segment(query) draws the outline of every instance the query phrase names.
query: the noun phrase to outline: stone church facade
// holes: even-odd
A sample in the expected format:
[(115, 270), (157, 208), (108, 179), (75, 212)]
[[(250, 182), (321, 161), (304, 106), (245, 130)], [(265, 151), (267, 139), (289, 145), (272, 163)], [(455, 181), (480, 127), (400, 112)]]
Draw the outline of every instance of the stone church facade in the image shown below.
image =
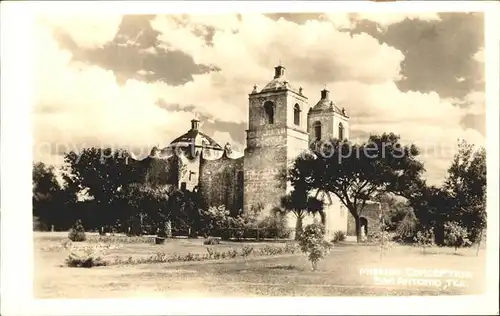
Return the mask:
[[(280, 65), (274, 68), (274, 78), (261, 89), (255, 87), (248, 97), (249, 103), (248, 129), (246, 133), (246, 148), (242, 157), (235, 157), (229, 143), (222, 147), (216, 141), (200, 131), (198, 120), (192, 120), (190, 129), (184, 134), (174, 140), (165, 148), (153, 148), (151, 155), (154, 159), (163, 160), (168, 167), (170, 173), (177, 173), (175, 177), (169, 177), (180, 189), (200, 192), (204, 207), (224, 205), (235, 214), (241, 210), (246, 211), (254, 207), (264, 208), (264, 213), (279, 205), (281, 197), (292, 189), (289, 183), (282, 177), (283, 171), (289, 168), (297, 156), (308, 151), (311, 143), (318, 140), (327, 140), (331, 138), (349, 139), (349, 118), (344, 110), (337, 107), (326, 88), (318, 94), (319, 100), (311, 105), (302, 88), (295, 89), (287, 79), (284, 67)], [(348, 232), (348, 211), (334, 195), (319, 194), (325, 203), (326, 224), (329, 235), (338, 230)], [(290, 214), (289, 227), (294, 228), (296, 220)], [(303, 220), (304, 226), (313, 220), (312, 215)], [(174, 161), (176, 167), (172, 168)]]

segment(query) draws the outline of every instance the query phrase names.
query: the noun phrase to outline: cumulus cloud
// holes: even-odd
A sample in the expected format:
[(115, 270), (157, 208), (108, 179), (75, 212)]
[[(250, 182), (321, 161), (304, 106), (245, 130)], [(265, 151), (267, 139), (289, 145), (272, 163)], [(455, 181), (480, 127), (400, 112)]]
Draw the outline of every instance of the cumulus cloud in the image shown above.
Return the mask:
[(382, 12), (364, 12), (355, 14), (355, 20), (368, 20), (376, 23), (383, 28), (385, 28), (393, 24), (399, 23), (407, 19), (411, 20), (432, 21), (439, 21), (440, 19), (439, 15), (435, 12), (418, 12), (398, 13), (394, 12), (390, 13), (386, 12), (382, 13)]
[(123, 16), (110, 14), (96, 13), (91, 16), (86, 16), (82, 14), (72, 15), (73, 14), (49, 15), (40, 16), (40, 22), (69, 35), (77, 45), (81, 47), (92, 48), (100, 47), (109, 41), (113, 40), (118, 31)]
[(43, 159), (58, 163), (58, 154), (70, 150), (78, 150), (85, 146), (102, 145), (130, 148), (141, 148), (169, 142), (188, 121), (192, 118), (192, 114), (186, 111), (166, 111), (155, 104), (162, 95), (162, 84), (149, 84), (143, 81), (129, 80), (122, 86), (118, 85), (113, 72), (96, 66), (73, 62), (71, 54), (61, 49), (52, 36), (51, 25), (42, 24), (38, 27), (37, 42), (38, 59), (36, 65), (36, 104), (34, 110), (35, 159)]
[[(479, 111), (484, 103), (479, 92), (470, 94), (463, 100), (449, 100), (441, 98), (437, 92), (400, 91), (395, 83), (401, 78), (401, 64), (404, 60), (404, 54), (396, 48), (387, 45), (364, 33), (353, 35), (338, 29), (349, 24), (352, 17), (336, 15), (334, 24), (332, 18), (298, 24), (282, 19), (275, 21), (259, 14), (218, 16), (159, 16), (150, 23), (158, 33), (159, 48), (181, 51), (192, 57), (195, 63), (213, 66), (217, 71), (193, 76), (193, 80), (182, 85), (172, 86), (160, 82), (149, 83), (130, 79), (123, 85), (118, 85), (113, 71), (73, 62), (71, 54), (61, 49), (51, 36), (52, 24), (40, 29), (39, 93), (35, 121), (35, 138), (37, 143), (50, 142), (71, 143), (105, 142), (140, 147), (169, 143), (172, 139), (185, 131), (187, 122), (193, 118), (192, 110), (206, 117), (224, 122), (245, 123), (248, 117), (248, 96), (254, 84), (262, 86), (272, 79), (274, 66), (280, 61), (287, 67), (287, 75), (294, 87), (302, 86), (312, 105), (319, 99), (319, 92), (326, 84), (340, 107), (345, 107), (351, 118), (351, 128), (365, 135), (369, 133), (392, 132), (400, 134), (405, 142), (413, 142), (422, 147), (429, 179), (440, 182), (453, 154), (457, 138), (464, 138), (476, 144), (483, 144), (484, 138), (478, 131), (461, 128), (460, 121), (471, 111)], [(363, 16), (385, 27), (407, 18), (438, 19), (438, 16), (380, 15), (365, 15)], [(222, 145), (229, 141), (237, 151), (243, 151), (244, 144), (237, 144), (227, 131), (221, 130), (211, 135)], [(177, 104), (177, 110), (171, 110), (158, 106), (159, 99), (163, 104)], [(478, 107), (457, 106), (458, 102), (468, 102)], [(157, 49), (150, 49), (147, 53), (155, 53)], [(102, 44), (104, 39), (95, 39)]]
[(221, 146), (225, 146), (228, 142), (229, 143), (233, 152), (233, 156), (236, 157), (242, 156), (244, 153), (244, 145), (234, 140), (234, 139), (229, 132), (217, 131), (213, 134), (212, 138), (216, 140)]
[(210, 45), (186, 26), (188, 19), (179, 22), (180, 17), (160, 16), (151, 22), (152, 27), (161, 33), (158, 38), (163, 48), (169, 50), (179, 50), (193, 57), (195, 63), (215, 66), (219, 71), (195, 76), (193, 81), (181, 86), (168, 87), (169, 102), (196, 106), (204, 114), (235, 123), (245, 122), (247, 118), (247, 96), (255, 83), (263, 85), (272, 79), (274, 66), (280, 61), (289, 69), (290, 78), (297, 83), (304, 82), (304, 86), (316, 87), (332, 80), (354, 80), (367, 83), (375, 83), (400, 79), (400, 64), (404, 57), (400, 51), (379, 42), (367, 34), (350, 35), (339, 31), (328, 21), (309, 21), (302, 26), (283, 19), (275, 21), (262, 15), (242, 15), (238, 22), (214, 25), (210, 19), (206, 27), (216, 27)]
[(406, 19), (412, 20), (431, 21), (439, 21), (440, 19), (439, 15), (434, 12), (408, 12), (404, 13), (394, 12), (361, 12), (357, 13), (339, 12), (333, 13), (326, 13), (322, 16), (330, 21), (337, 29), (352, 29), (360, 22), (366, 20), (376, 23), (380, 31), (385, 30), (388, 26), (402, 22)]

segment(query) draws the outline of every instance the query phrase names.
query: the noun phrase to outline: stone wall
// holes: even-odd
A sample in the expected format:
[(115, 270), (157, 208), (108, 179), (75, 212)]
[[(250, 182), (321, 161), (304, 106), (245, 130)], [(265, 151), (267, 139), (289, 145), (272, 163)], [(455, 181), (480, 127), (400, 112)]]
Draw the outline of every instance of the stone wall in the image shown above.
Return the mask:
[[(303, 131), (303, 132), (307, 132), (307, 114), (309, 110), (309, 105), (305, 96), (296, 94), (296, 93), (289, 91), (287, 94), (286, 102), (287, 108), (287, 126)], [(295, 105), (298, 105), (300, 109), (300, 116), (299, 125), (296, 125), (294, 121), (294, 113)]]
[[(380, 215), (380, 204), (376, 203), (368, 202), (367, 203), (364, 208), (360, 213), (360, 217), (366, 218), (368, 225), (367, 224), (368, 235), (371, 232), (375, 232), (379, 230), (380, 226), (379, 213)], [(349, 213), (348, 217), (348, 221), (347, 234), (350, 236), (356, 236), (355, 223), (354, 217)]]
[(286, 166), (287, 152), (286, 146), (279, 147), (270, 147), (248, 148), (245, 150), (244, 163), (244, 210), (249, 210), (254, 206), (261, 205), (268, 209), (274, 206), (279, 206), (281, 197), (286, 194), (286, 180), (279, 177)]
[(243, 207), (243, 157), (233, 159), (224, 154), (221, 158), (214, 160), (208, 160), (201, 157), (199, 173), (200, 173), (199, 190), (203, 200), (203, 207), (207, 207), (225, 205), (233, 214), (237, 214)]
[[(287, 190), (287, 184), (283, 174), (293, 161), (296, 156), (308, 148), (307, 122), (306, 117), (309, 108), (306, 97), (288, 90), (278, 90), (269, 92), (250, 94), (249, 99), (249, 128), (247, 132), (247, 146), (245, 150), (244, 171), (244, 210), (248, 210), (255, 206), (261, 206), (268, 210), (280, 205), (281, 197), (285, 195)], [(264, 104), (268, 101), (273, 102), (275, 110), (274, 122), (269, 124), (265, 111)], [(294, 107), (297, 103), (300, 108), (300, 124), (296, 125), (294, 121)]]
[(339, 137), (339, 123), (342, 123), (344, 130), (344, 139), (349, 139), (349, 122), (347, 118), (335, 112), (313, 112), (308, 115), (308, 132), (310, 136), (310, 140), (311, 142), (315, 140), (315, 127), (314, 129), (315, 122), (321, 122), (321, 134), (323, 140)]
[(179, 157), (181, 161), (181, 167), (179, 177), (179, 188), (183, 188), (185, 185), (185, 189), (191, 191), (198, 186), (199, 182), (200, 162), (200, 153), (195, 153), (194, 157), (190, 155), (187, 156), (180, 152)]
[(180, 175), (181, 164), (177, 156), (171, 156), (169, 157), (148, 157), (142, 160), (133, 163), (132, 167), (136, 168), (138, 175), (138, 181), (142, 183), (146, 183), (153, 186), (160, 185), (177, 185)]
[(267, 118), (264, 106), (264, 104), (268, 101), (272, 102), (274, 106), (275, 111), (274, 116), (274, 122), (278, 124), (282, 124), (286, 123), (287, 119), (287, 104), (286, 91), (277, 93), (275, 92), (262, 93), (260, 94), (251, 94), (249, 98), (249, 130), (255, 130), (267, 124)]

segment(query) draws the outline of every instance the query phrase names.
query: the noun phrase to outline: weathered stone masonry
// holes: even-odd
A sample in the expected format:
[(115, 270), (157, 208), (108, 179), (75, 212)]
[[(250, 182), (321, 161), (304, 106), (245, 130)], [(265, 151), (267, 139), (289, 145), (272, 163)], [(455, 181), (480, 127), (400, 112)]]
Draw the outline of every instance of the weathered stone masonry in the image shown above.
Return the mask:
[[(224, 149), (214, 140), (200, 131), (198, 120), (191, 120), (191, 129), (173, 141), (156, 155), (155, 159), (165, 160), (165, 170), (159, 172), (154, 168), (158, 174), (175, 173), (168, 180), (176, 182), (179, 188), (199, 192), (205, 207), (224, 205), (234, 212), (250, 210), (253, 206), (263, 207), (268, 210), (280, 204), (281, 197), (291, 189), (283, 175), (298, 155), (309, 150), (309, 145), (318, 139), (341, 138), (346, 140), (349, 136), (349, 118), (344, 109), (340, 109), (330, 98), (328, 90), (322, 90), (320, 100), (311, 108), (302, 88), (295, 89), (288, 80), (285, 73), (285, 68), (280, 65), (274, 68), (274, 78), (261, 89), (256, 86), (248, 96), (249, 113), (246, 146), (243, 157), (233, 157), (228, 143)], [(347, 213), (338, 201), (329, 201), (327, 218), (334, 222), (326, 225), (332, 229), (348, 231)]]

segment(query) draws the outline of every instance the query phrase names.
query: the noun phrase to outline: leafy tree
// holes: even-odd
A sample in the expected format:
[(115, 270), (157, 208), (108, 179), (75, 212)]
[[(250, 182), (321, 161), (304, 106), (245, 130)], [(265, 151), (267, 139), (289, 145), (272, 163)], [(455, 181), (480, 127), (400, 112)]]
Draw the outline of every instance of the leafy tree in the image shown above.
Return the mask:
[(447, 222), (444, 224), (445, 238), (445, 244), (448, 246), (454, 247), (456, 252), (458, 248), (470, 246), (471, 242), (468, 238), (467, 228), (460, 226), (460, 224), (456, 222)]
[(202, 230), (202, 212), (200, 208), (200, 200), (198, 192), (193, 192), (186, 190), (179, 190), (175, 189), (170, 192), (169, 196), (168, 205), (171, 215), (172, 225), (178, 230), (189, 232), (190, 237), (196, 237)]
[(70, 230), (68, 234), (68, 237), (71, 241), (76, 242), (81, 242), (86, 240), (85, 230), (81, 221), (82, 220), (77, 220), (73, 226)]
[(306, 226), (300, 236), (298, 240), (301, 251), (305, 253), (311, 263), (313, 271), (317, 269), (317, 264), (328, 252), (334, 245), (330, 243), (324, 239), (325, 235), (325, 226), (315, 221), (314, 223)]
[(55, 170), (53, 166), (49, 166), (41, 162), (38, 162), (33, 164), (33, 194), (32, 198), (33, 206), (33, 215), (42, 223), (48, 226), (53, 225), (58, 229), (67, 229), (74, 220), (75, 216), (72, 207), (76, 201), (76, 193), (72, 187), (58, 181), (55, 174)]
[(53, 224), (54, 217), (56, 209), (54, 209), (54, 202), (61, 188), (55, 176), (53, 167), (44, 165), (44, 163), (40, 162), (33, 165), (33, 194), (32, 198), (33, 202), (33, 215), (39, 218), (40, 221), (46, 225)]
[(448, 172), (444, 187), (452, 200), (453, 215), (449, 220), (457, 221), (460, 226), (466, 228), (471, 242), (481, 242), (483, 232), (486, 228), (487, 223), (486, 204), (486, 152), (483, 147), (477, 148), (463, 140), (458, 142), (458, 152), (455, 156)]
[(109, 148), (104, 149), (92, 147), (83, 149), (80, 153), (72, 151), (66, 154), (64, 158), (65, 165), (63, 177), (68, 185), (75, 188), (80, 192), (85, 193), (95, 200), (100, 212), (100, 224), (108, 226), (113, 225), (116, 220), (120, 215), (116, 212), (120, 212), (119, 208), (112, 204), (119, 198), (119, 191), (126, 185), (137, 181), (138, 173), (131, 162), (130, 155), (125, 151), (120, 149), (116, 150)]
[(144, 220), (147, 219), (149, 223), (159, 235), (163, 235), (167, 237), (171, 237), (171, 226), (172, 212), (169, 203), (171, 191), (170, 187), (153, 187), (146, 184), (132, 184), (125, 188), (126, 192), (123, 196), (128, 202), (131, 208), (132, 216), (140, 220), (141, 231), (143, 230)]
[[(281, 198), (281, 206), (284, 212), (291, 212), (296, 218), (295, 235), (295, 239), (298, 240), (302, 232), (303, 220), (306, 214), (322, 213), (324, 205), (322, 201), (318, 200), (317, 198), (310, 195), (308, 190), (305, 189), (305, 187), (299, 184), (296, 184), (295, 188), (288, 194)], [(323, 226), (325, 223), (325, 215), (321, 216)]]
[(435, 239), (434, 234), (434, 230), (431, 226), (429, 228), (421, 230), (419, 230), (414, 238), (414, 240), (421, 249), (422, 247), (422, 253), (425, 254), (425, 249), (434, 245), (434, 241)]
[(335, 194), (346, 207), (355, 220), (357, 239), (361, 242), (361, 230), (360, 213), (363, 209), (367, 201), (384, 192), (390, 192), (408, 198), (414, 195), (419, 185), (423, 182), (421, 176), (424, 170), (422, 163), (416, 159), (420, 151), (414, 145), (404, 146), (399, 143), (400, 137), (392, 133), (388, 134), (374, 135), (369, 137), (368, 141), (362, 144), (354, 144), (347, 141), (340, 141), (333, 139), (327, 142), (317, 142), (312, 145), (312, 154), (307, 154), (297, 158), (289, 176), (292, 185), (305, 185), (307, 189), (317, 189)]
[(401, 241), (412, 241), (416, 233), (418, 221), (412, 208), (409, 204), (408, 200), (404, 199), (400, 199), (390, 194), (383, 194), (376, 197), (376, 199), (381, 205), (381, 209), (386, 211), (382, 211), (382, 221), (387, 231), (394, 232), (396, 233), (396, 237)]
[(423, 184), (417, 192), (409, 201), (409, 205), (411, 206), (418, 221), (417, 231), (425, 231), (433, 227), (433, 237), (435, 238), (434, 242), (439, 245), (444, 244), (444, 223), (449, 220), (453, 213), (451, 207), (454, 203), (447, 191), (442, 188), (435, 186), (430, 186)]
[(172, 209), (173, 214), (172, 218), (174, 227), (178, 230), (184, 231), (188, 231), (190, 237), (197, 237), (199, 234), (203, 234), (204, 223), (203, 218), (203, 212), (200, 207), (200, 197), (198, 192), (190, 192), (192, 191), (174, 191), (173, 193), (175, 197), (175, 203), (172, 203), (173, 211)]

